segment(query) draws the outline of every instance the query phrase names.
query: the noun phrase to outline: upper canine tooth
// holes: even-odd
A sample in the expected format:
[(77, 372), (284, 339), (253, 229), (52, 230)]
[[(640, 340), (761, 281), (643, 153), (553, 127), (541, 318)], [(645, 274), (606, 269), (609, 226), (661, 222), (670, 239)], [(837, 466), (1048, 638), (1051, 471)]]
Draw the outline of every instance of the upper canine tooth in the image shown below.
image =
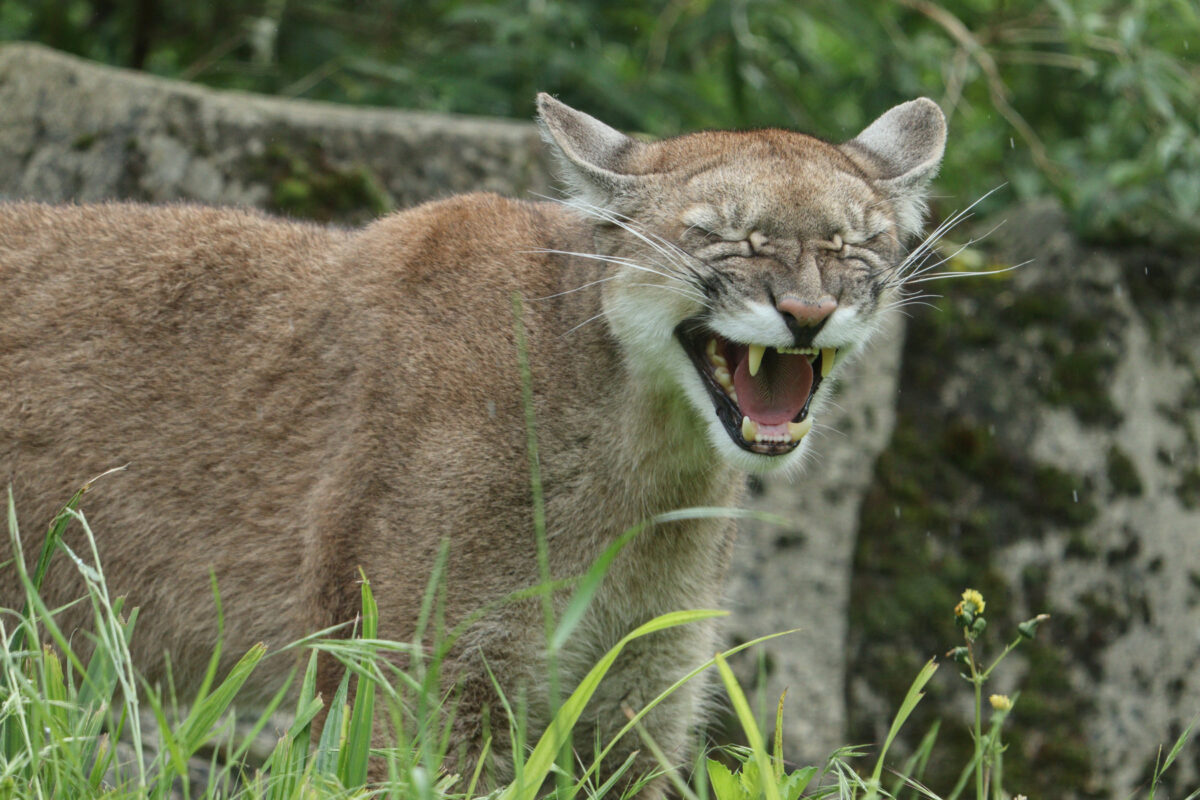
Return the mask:
[(822, 357), (821, 376), (823, 378), (828, 376), (834, 368), (837, 352), (836, 348), (822, 348), (821, 353)]
[(811, 429), (813, 425), (813, 419), (810, 415), (800, 422), (789, 422), (787, 426), (790, 439), (794, 442), (797, 442), (804, 438)]
[(750, 344), (748, 348), (749, 372), (750, 376), (755, 376), (759, 370), (766, 349), (764, 345), (758, 344)]

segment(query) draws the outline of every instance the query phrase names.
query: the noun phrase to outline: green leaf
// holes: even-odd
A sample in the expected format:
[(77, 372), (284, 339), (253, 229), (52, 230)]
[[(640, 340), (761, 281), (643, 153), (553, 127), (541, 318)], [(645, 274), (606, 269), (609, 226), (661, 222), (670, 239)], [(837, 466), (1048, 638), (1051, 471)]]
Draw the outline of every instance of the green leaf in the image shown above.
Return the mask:
[[(576, 794), (582, 790), (587, 780), (596, 770), (601, 762), (622, 738), (630, 731), (648, 714), (675, 691), (703, 672), (716, 664), (716, 655), (687, 673), (639, 710), (608, 742), (589, 768), (577, 782), (575, 789)], [(769, 640), (794, 633), (799, 629), (792, 629), (762, 636), (728, 649), (720, 655), (727, 657)]]
[(315, 770), (318, 775), (335, 776), (339, 762), (339, 754), (343, 740), (343, 721), (346, 711), (350, 673), (347, 669), (343, 674), (333, 698), (329, 705), (329, 711), (319, 740), (315, 757)]
[[(762, 735), (755, 721), (749, 703), (736, 678), (723, 657), (719, 654), (714, 657), (722, 680), (746, 737), (757, 768), (751, 778), (757, 782), (759, 776), (768, 776), (772, 774), (769, 755), (765, 748)], [(781, 800), (778, 787), (774, 781), (767, 779), (762, 785), (767, 800)], [(748, 764), (742, 769), (744, 789), (747, 770)]]
[(899, 796), (900, 791), (913, 780), (918, 781), (923, 780), (923, 775), (940, 731), (941, 720), (935, 720), (930, 729), (925, 735), (914, 751), (904, 763), (898, 773), (898, 777), (892, 788), (893, 797)]
[(813, 765), (795, 770), (784, 778), (780, 785), (780, 790), (783, 800), (797, 800), (818, 772), (818, 768)]
[(228, 710), (241, 687), (266, 654), (266, 646), (260, 643), (252, 646), (230, 670), (225, 679), (209, 694), (191, 708), (187, 717), (177, 732), (181, 745), (189, 757), (205, 744), (214, 725)]
[(764, 782), (763, 776), (760, 772), (757, 761), (751, 760), (743, 764), (738, 775), (738, 779), (745, 796), (749, 798), (758, 798), (764, 790), (763, 786)]
[(876, 797), (880, 784), (880, 780), (887, 751), (901, 728), (924, 695), (923, 690), (936, 671), (938, 666), (932, 658), (922, 669), (911, 685), (897, 713), (881, 750), (869, 783), (867, 796), (868, 800)]
[(1160, 774), (1169, 768), (1190, 738), (1196, 722), (1193, 720), (1177, 739), (1164, 762)]
[(620, 551), (645, 528), (645, 525), (637, 525), (627, 530), (603, 552), (583, 576), (561, 617), (549, 643), (550, 651), (557, 651), (562, 648), (583, 617), (595, 594), (603, 580), (612, 562)]
[(562, 704), (527, 760), (520, 780), (508, 785), (498, 800), (533, 800), (550, 770), (560, 749), (601, 681), (626, 645), (635, 639), (666, 629), (723, 615), (721, 611), (695, 610), (668, 613), (650, 620), (622, 638), (588, 673), (573, 692)]
[(787, 694), (786, 687), (780, 697), (777, 707), (775, 723), (773, 762), (774, 778), (778, 782), (783, 778), (785, 769), (782, 741), (783, 737), (783, 713), (784, 705)]
[[(339, 754), (339, 765), (338, 774), (343, 786), (351, 789), (365, 785), (373, 727), (376, 683), (361, 669), (357, 673), (355, 697), (348, 726), (346, 739)], [(361, 637), (365, 640), (374, 640), (378, 632), (378, 608), (365, 574), (360, 570), (361, 585), (362, 619)]]
[(707, 759), (706, 763), (709, 780), (713, 793), (717, 800), (741, 800), (745, 797), (742, 785), (737, 776), (722, 763), (713, 759)]

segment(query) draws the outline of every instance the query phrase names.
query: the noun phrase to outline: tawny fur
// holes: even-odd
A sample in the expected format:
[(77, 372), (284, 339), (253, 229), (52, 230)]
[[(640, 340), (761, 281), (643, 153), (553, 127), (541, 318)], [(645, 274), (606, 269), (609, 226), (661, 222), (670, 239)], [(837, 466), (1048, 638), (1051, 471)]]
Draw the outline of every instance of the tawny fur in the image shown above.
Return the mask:
[[(165, 653), (183, 693), (198, 681), (218, 635), (209, 574), (217, 577), (225, 619), (225, 668), (256, 641), (275, 649), (311, 632), (355, 618), (361, 566), (379, 602), (381, 637), (408, 641), (440, 545), (450, 542), (444, 585), (447, 622), (539, 581), (512, 297), (522, 297), (547, 516), (550, 568), (555, 579), (580, 575), (624, 530), (662, 511), (737, 503), (746, 466), (766, 469), (768, 460), (726, 447), (674, 352), (669, 330), (686, 316), (711, 312), (735, 327), (757, 325), (744, 305), (787, 294), (812, 302), (828, 294), (869, 323), (889, 282), (832, 260), (813, 242), (878, 227), (877, 254), (895, 264), (901, 237), (920, 204), (918, 188), (888, 189), (887, 155), (865, 135), (840, 149), (788, 131), (698, 134), (654, 145), (636, 143), (545, 97), (542, 120), (581, 196), (598, 208), (469, 194), (392, 215), (356, 232), (277, 220), (257, 213), (194, 206), (0, 204), (0, 479), (12, 485), (28, 559), (37, 552), (47, 521), (84, 481), (116, 465), (129, 467), (98, 482), (83, 501), (110, 588), (142, 609), (131, 651), (150, 681), (160, 681)], [(588, 615), (560, 659), (566, 691), (631, 628), (665, 611), (717, 606), (733, 535), (729, 520), (705, 519), (659, 525), (638, 536), (617, 558)], [(451, 768), (469, 770), (481, 744), (481, 718), (495, 698), (484, 660), (512, 696), (529, 700), (533, 734), (545, 726), (544, 625), (539, 602), (505, 603), (468, 629), (445, 664), (446, 687), (457, 691)], [(700, 623), (638, 641), (603, 685), (575, 736), (585, 752), (625, 722), (622, 705), (639, 708), (716, 649), (714, 625)], [(613, 214), (708, 264), (685, 213), (699, 205), (726, 227), (772, 228), (767, 251), (720, 266), (725, 279), (701, 304), (666, 277), (570, 253), (613, 255), (666, 268), (644, 241), (610, 219)], [(650, 734), (674, 757), (685, 756), (701, 690), (692, 684), (647, 719)], [(60, 559), (46, 578), (47, 602), (63, 604), (84, 592), (75, 570)], [(264, 695), (275, 689), (294, 661), (277, 655), (255, 672), (251, 689)], [(921, 132), (907, 117), (894, 135), (920, 138), (909, 151), (941, 157), (941, 129)], [(496, 780), (505, 780), (505, 722), (493, 723)], [(904, 150), (895, 160), (923, 187), (931, 168)], [(0, 604), (15, 608), (21, 594), (10, 571), (0, 582)], [(839, 347), (849, 348), (867, 331), (847, 321)], [(65, 630), (86, 622), (79, 606), (63, 616)], [(628, 740), (607, 762), (612, 769), (638, 744)], [(322, 675), (326, 697), (337, 675)]]

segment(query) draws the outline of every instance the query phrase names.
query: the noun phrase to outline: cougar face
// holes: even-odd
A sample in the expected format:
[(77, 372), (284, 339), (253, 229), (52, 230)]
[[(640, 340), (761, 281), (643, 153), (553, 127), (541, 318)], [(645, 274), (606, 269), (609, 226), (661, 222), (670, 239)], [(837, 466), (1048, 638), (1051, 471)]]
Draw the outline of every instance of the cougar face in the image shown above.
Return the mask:
[(838, 147), (802, 134), (779, 130), (698, 133), (655, 143), (637, 142), (545, 96), (540, 99), (544, 129), (559, 147), (573, 184), (574, 205), (597, 220), (597, 252), (618, 265), (605, 290), (605, 313), (632, 366), (650, 382), (679, 393), (704, 423), (711, 446), (736, 467), (758, 472), (797, 465), (838, 366), (861, 347), (898, 291), (904, 237), (917, 225), (922, 209), (922, 189), (938, 168), (944, 141), (944, 119), (934, 103), (920, 99), (894, 108), (852, 141)]

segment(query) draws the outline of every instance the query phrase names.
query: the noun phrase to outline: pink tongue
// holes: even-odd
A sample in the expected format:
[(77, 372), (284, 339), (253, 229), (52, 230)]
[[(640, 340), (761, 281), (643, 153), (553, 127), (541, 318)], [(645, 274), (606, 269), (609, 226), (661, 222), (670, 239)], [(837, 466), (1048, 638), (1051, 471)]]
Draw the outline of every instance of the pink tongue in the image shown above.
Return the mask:
[(733, 376), (739, 406), (743, 414), (759, 424), (780, 424), (793, 420), (806, 403), (813, 381), (813, 372), (811, 364), (806, 356), (798, 354), (782, 354), (769, 349), (756, 376), (749, 375), (749, 358), (742, 358), (738, 364)]

